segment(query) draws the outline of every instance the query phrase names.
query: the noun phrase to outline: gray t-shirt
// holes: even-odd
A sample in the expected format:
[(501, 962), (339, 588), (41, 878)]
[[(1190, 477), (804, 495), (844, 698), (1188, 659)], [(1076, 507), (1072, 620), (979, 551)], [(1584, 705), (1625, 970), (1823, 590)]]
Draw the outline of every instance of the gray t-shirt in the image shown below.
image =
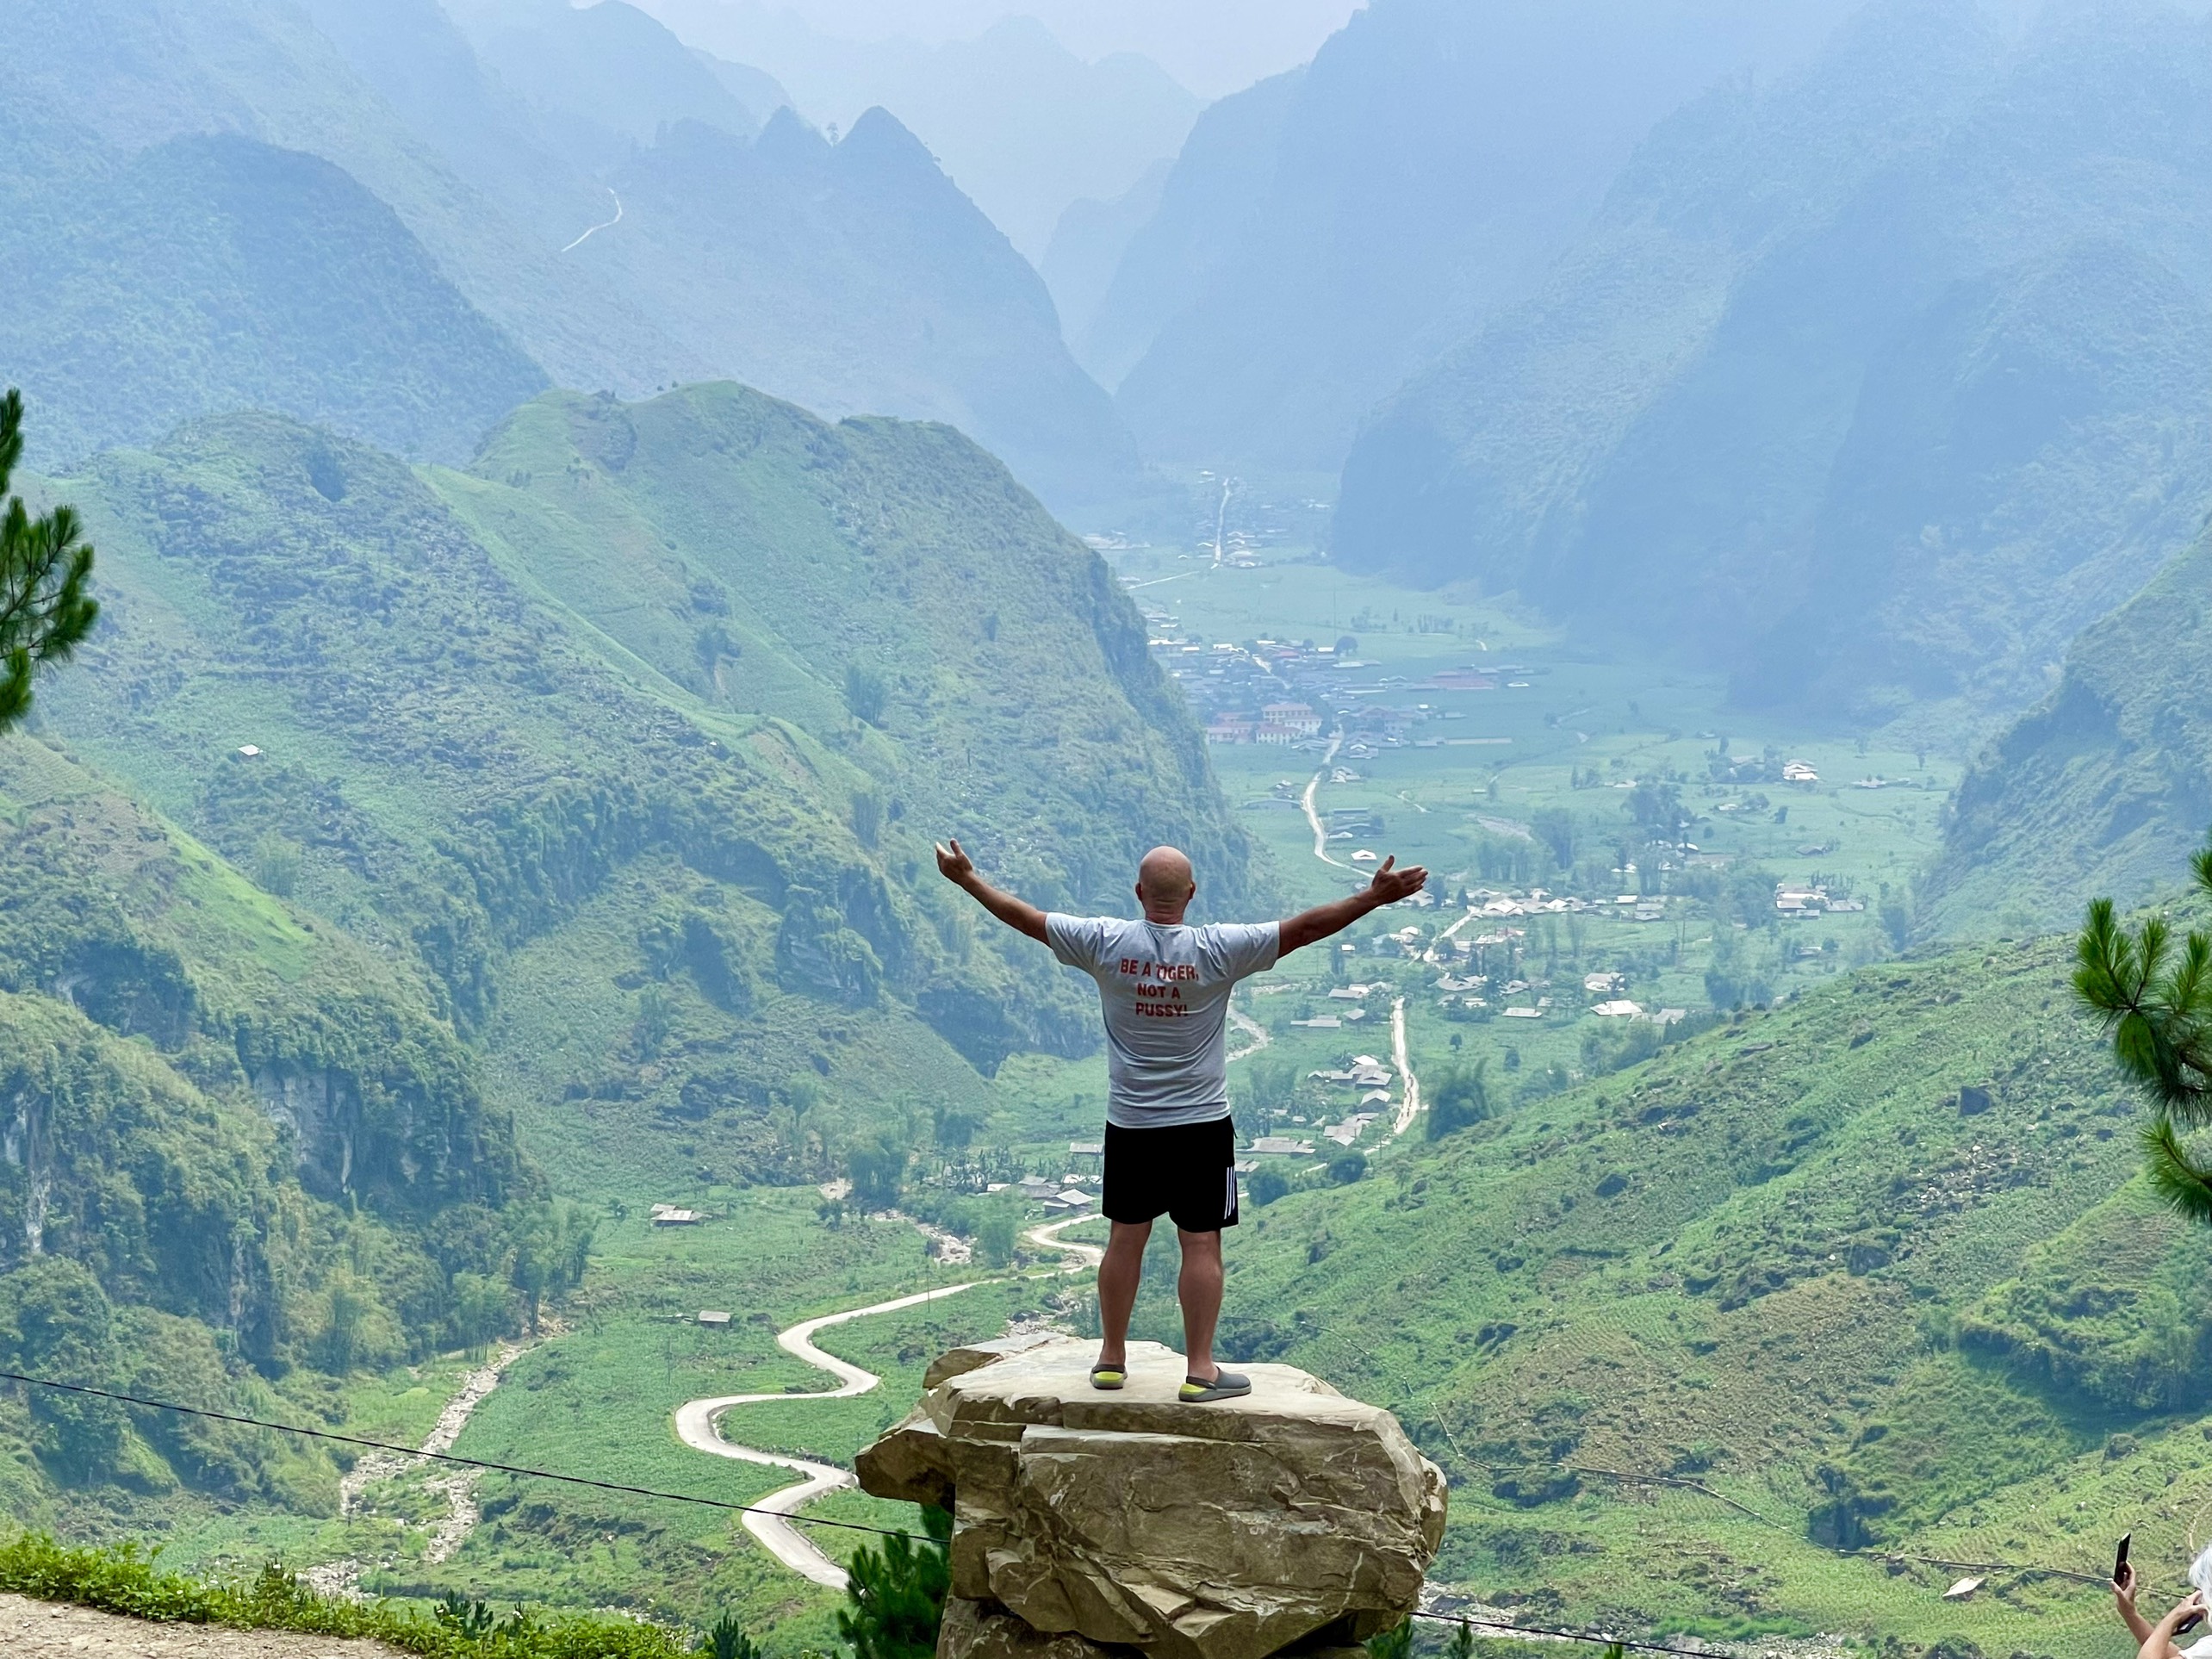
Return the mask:
[(1227, 1115), (1226, 1025), (1231, 993), (1237, 981), (1274, 966), (1280, 949), (1279, 924), (1166, 925), (1110, 917), (1081, 918), (1057, 913), (1047, 916), (1047, 941), (1059, 962), (1089, 973), (1098, 984), (1109, 1048), (1109, 1123), (1125, 1128), (1165, 1127), (1215, 1121)]

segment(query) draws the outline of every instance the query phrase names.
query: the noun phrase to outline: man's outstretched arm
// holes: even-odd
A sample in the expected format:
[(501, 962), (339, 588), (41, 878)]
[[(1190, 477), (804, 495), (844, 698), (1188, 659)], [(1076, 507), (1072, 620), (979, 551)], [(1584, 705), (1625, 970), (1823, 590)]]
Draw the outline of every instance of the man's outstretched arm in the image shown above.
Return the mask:
[(1366, 889), (1346, 898), (1308, 910), (1281, 922), (1278, 957), (1334, 935), (1377, 908), (1395, 903), (1422, 889), (1428, 873), (1421, 866), (1396, 870), (1394, 857), (1385, 860)]
[(941, 844), (935, 848), (939, 871), (948, 879), (961, 888), (998, 920), (1016, 930), (1041, 943), (1047, 941), (1046, 914), (1038, 907), (995, 888), (981, 879), (956, 839), (950, 839), (948, 848)]

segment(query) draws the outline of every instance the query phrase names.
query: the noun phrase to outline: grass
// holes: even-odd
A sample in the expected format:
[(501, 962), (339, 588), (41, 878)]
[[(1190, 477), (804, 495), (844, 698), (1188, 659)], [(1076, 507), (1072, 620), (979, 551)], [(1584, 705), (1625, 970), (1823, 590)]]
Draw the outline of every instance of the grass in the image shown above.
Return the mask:
[[(933, 1280), (954, 1286), (979, 1277), (981, 1271), (925, 1267), (919, 1237), (906, 1224), (854, 1220), (825, 1229), (805, 1194), (757, 1190), (711, 1192), (705, 1200), (730, 1216), (695, 1230), (654, 1230), (636, 1216), (603, 1232), (589, 1290), (564, 1330), (524, 1356), (473, 1418), (457, 1450), (468, 1456), (745, 1504), (789, 1482), (783, 1472), (704, 1456), (677, 1443), (670, 1427), (677, 1406), (705, 1395), (825, 1389), (830, 1379), (774, 1345), (775, 1332), (802, 1317), (904, 1295)], [(773, 1563), (729, 1513), (491, 1475), (481, 1485), (484, 1522), (449, 1565), (426, 1567), (415, 1544), (369, 1576), (370, 1588), (413, 1595), (447, 1592), (562, 1606), (620, 1606), (696, 1621), (731, 1609), (777, 1653), (834, 1646), (837, 1594), (805, 1583)], [(1020, 1280), (967, 1289), (941, 1302), (830, 1330), (822, 1345), (885, 1377), (879, 1390), (850, 1399), (749, 1405), (730, 1414), (725, 1432), (744, 1444), (842, 1464), (908, 1408), (929, 1359), (957, 1343), (997, 1333), (1015, 1313), (1042, 1311), (1052, 1282)], [(914, 1525), (912, 1509), (846, 1493), (810, 1513), (906, 1530)], [(820, 1528), (817, 1544), (842, 1560), (866, 1535)], [(734, 1314), (728, 1328), (700, 1327), (690, 1316), (708, 1307)]]
[(129, 1544), (98, 1547), (64, 1545), (45, 1532), (21, 1532), (0, 1543), (0, 1591), (84, 1606), (152, 1621), (289, 1631), (329, 1637), (372, 1638), (429, 1659), (667, 1659), (691, 1651), (691, 1643), (653, 1625), (593, 1615), (544, 1616), (519, 1608), (501, 1616), (483, 1605), (454, 1601), (428, 1610), (357, 1602), (319, 1594), (274, 1565), (247, 1579), (198, 1578), (160, 1568), (154, 1555)]

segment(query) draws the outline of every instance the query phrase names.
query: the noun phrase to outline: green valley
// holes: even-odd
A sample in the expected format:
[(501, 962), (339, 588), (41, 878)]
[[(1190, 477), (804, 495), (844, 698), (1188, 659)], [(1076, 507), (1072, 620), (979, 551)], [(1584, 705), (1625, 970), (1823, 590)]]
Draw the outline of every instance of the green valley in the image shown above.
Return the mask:
[[(2146, 966), (2209, 902), (2184, 885), (2210, 821), (2212, 24), (2202, 0), (2025, 8), (1994, 0), (1582, 0), (924, 8), (916, 0), (23, 0), (0, 30), (0, 391), (5, 391), (0, 599), (0, 1581), (32, 1596), (486, 1659), (689, 1651), (733, 1659), (1502, 1659), (1569, 1644), (1702, 1659), (2097, 1659), (2131, 1651), (2106, 1576), (2126, 1535), (2155, 1618), (2212, 1535), (2212, 1339), (2207, 937)], [(1134, 1280), (1137, 1338), (1203, 1345), (1213, 1251), (1161, 1223), (1141, 1253), (1099, 1215), (1134, 1075), (1233, 1147), (1234, 1175), (1142, 1164), (1238, 1215), (1216, 1357), (1314, 1374), (1208, 1382), (1202, 1353), (1084, 1373)], [(1100, 948), (1115, 1066), (1063, 917), (1145, 914), (1154, 948)], [(1265, 940), (1171, 933), (1192, 923), (1303, 917), (1273, 967), (1220, 986)], [(969, 1383), (947, 1350), (1054, 1335)], [(908, 1425), (927, 1375), (983, 1414)]]

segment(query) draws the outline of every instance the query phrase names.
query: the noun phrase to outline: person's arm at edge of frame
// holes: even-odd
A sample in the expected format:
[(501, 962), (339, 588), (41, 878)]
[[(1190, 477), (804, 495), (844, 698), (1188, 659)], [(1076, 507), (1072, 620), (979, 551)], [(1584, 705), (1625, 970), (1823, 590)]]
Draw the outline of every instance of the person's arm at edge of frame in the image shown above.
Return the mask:
[(2178, 1652), (2173, 1638), (2177, 1626), (2190, 1613), (2203, 1612), (2205, 1603), (2202, 1592), (2194, 1591), (2170, 1610), (2144, 1639), (2140, 1648), (2138, 1659), (2168, 1659)]
[(1345, 898), (1310, 909), (1280, 922), (1278, 957), (1333, 935), (1378, 908), (1399, 902), (1423, 888), (1428, 877), (1426, 868), (1417, 866), (1401, 870), (1395, 868), (1395, 856), (1386, 859), (1365, 889)]
[(2132, 1562), (2120, 1568), (2121, 1575), (2111, 1581), (2116, 1608), (2139, 1646), (2149, 1638), (2153, 1626), (2141, 1616), (2136, 1606), (2137, 1577)]
[(949, 848), (941, 844), (935, 848), (939, 873), (965, 892), (1001, 923), (1039, 942), (1047, 942), (1046, 913), (1036, 906), (991, 886), (976, 873), (973, 864), (956, 838), (949, 838)]

